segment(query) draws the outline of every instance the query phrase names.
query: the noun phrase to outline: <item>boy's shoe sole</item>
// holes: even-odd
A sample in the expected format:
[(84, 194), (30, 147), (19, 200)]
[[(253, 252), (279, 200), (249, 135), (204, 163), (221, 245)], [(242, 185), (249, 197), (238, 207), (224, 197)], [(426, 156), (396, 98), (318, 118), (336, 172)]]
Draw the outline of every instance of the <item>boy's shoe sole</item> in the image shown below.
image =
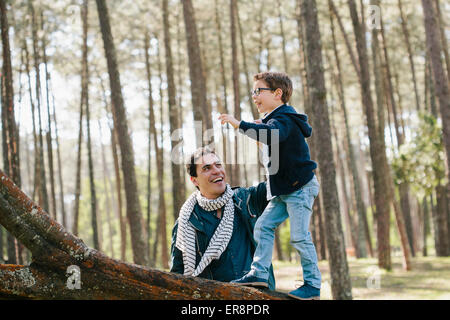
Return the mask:
[(244, 283), (232, 283), (240, 286), (248, 286), (261, 287), (268, 288), (268, 283), (264, 282), (248, 282)]
[(301, 300), (320, 300), (320, 296), (316, 296), (307, 298), (302, 298), (298, 296), (288, 293), (288, 297), (289, 296), (296, 299)]

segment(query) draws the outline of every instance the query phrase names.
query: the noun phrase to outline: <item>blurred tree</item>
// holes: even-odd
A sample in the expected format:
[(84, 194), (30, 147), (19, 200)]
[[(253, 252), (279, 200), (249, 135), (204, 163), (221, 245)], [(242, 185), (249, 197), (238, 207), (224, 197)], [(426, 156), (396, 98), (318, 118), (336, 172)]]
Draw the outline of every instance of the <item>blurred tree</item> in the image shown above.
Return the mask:
[(417, 193), (423, 198), (427, 198), (435, 189), (438, 196), (438, 206), (433, 215), (436, 252), (438, 256), (444, 256), (449, 255), (448, 228), (447, 213), (445, 209), (445, 202), (441, 198), (445, 191), (443, 189), (446, 183), (443, 138), (441, 132), (441, 127), (437, 124), (437, 120), (431, 115), (426, 113), (421, 113), (419, 120), (419, 124), (413, 130), (415, 133), (410, 142), (402, 146), (399, 153), (394, 159), (392, 165), (395, 175), (395, 182), (399, 184), (402, 183), (408, 183), (413, 186), (415, 193)]

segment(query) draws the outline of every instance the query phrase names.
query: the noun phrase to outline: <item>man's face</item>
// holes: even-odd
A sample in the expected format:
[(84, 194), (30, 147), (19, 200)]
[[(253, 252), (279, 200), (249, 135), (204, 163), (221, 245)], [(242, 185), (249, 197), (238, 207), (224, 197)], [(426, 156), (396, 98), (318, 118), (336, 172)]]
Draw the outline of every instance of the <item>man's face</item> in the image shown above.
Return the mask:
[(222, 195), (225, 191), (226, 187), (226, 175), (225, 170), (219, 158), (214, 154), (210, 153), (203, 156), (198, 159), (196, 165), (197, 177), (191, 177), (191, 181), (198, 187), (200, 191), (203, 196), (209, 199), (215, 199)]
[(263, 114), (272, 111), (282, 103), (281, 98), (282, 92), (280, 88), (274, 91), (267, 90), (269, 87), (267, 83), (263, 80), (258, 80), (254, 82), (253, 89), (254, 91), (259, 89), (259, 94), (252, 94), (252, 98), (258, 110), (258, 112)]

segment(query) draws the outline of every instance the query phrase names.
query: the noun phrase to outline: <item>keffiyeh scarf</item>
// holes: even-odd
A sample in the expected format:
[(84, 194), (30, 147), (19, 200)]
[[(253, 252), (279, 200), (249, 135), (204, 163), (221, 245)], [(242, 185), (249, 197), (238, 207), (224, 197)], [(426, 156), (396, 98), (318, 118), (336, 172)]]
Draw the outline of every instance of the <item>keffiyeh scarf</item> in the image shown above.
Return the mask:
[[(213, 259), (219, 259), (226, 248), (231, 238), (233, 229), (234, 214), (233, 191), (227, 183), (225, 192), (219, 198), (213, 199), (208, 199), (202, 196), (199, 190), (195, 192), (186, 200), (181, 209), (178, 220), (178, 228), (177, 237), (175, 245), (183, 253), (184, 275), (191, 276), (197, 276), (202, 273), (205, 268), (210, 264)], [(196, 260), (196, 235), (195, 230), (189, 222), (189, 219), (197, 202), (205, 211), (215, 211), (225, 206), (224, 212), (223, 216), (210, 241), (206, 250), (197, 266), (195, 266)]]

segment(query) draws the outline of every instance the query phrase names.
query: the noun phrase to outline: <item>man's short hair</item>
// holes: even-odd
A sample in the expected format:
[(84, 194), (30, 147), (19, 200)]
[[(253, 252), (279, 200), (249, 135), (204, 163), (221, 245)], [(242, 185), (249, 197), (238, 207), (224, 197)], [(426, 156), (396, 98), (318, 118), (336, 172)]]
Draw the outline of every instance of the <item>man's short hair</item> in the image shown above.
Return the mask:
[(186, 165), (187, 173), (192, 177), (197, 177), (197, 170), (196, 172), (197, 166), (197, 160), (204, 156), (204, 155), (211, 154), (217, 155), (213, 149), (206, 147), (203, 147), (199, 148), (190, 155), (189, 161)]
[(266, 83), (270, 89), (275, 90), (279, 88), (283, 91), (281, 99), (285, 103), (287, 103), (292, 95), (293, 89), (292, 81), (287, 74), (280, 72), (262, 72), (254, 75), (253, 77), (254, 81), (262, 80), (266, 82)]

